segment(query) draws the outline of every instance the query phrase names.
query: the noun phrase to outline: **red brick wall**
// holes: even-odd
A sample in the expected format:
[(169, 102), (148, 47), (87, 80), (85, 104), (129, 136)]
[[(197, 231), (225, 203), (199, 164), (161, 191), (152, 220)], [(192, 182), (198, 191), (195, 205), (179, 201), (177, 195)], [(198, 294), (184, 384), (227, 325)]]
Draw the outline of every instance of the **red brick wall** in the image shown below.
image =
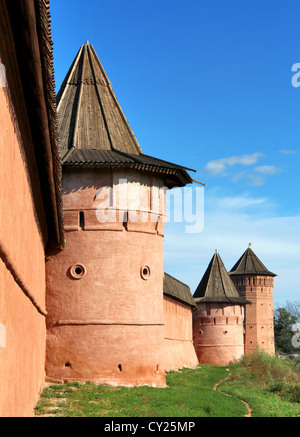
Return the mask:
[(239, 359), (244, 354), (243, 332), (244, 310), (243, 306), (237, 305), (230, 305), (223, 303), (198, 303), (198, 311), (193, 314), (193, 332), (195, 348), (200, 363), (219, 365), (226, 365), (231, 361)]
[(44, 249), (35, 212), (26, 164), (12, 107), (9, 102), (7, 90), (0, 87), (0, 206), (0, 324), (7, 337), (0, 342), (0, 416), (27, 416), (32, 414), (34, 407), (44, 383), (45, 327), (45, 274)]
[(245, 314), (245, 354), (251, 353), (257, 346), (261, 349), (273, 355), (275, 353), (274, 338), (273, 305), (273, 278), (266, 276), (240, 276), (232, 275), (231, 277), (235, 285), (241, 296), (253, 303), (246, 305)]
[(188, 306), (164, 296), (164, 365), (165, 370), (177, 370), (184, 367), (194, 367), (198, 364), (198, 360), (195, 351), (193, 343), (192, 316), (192, 309)]

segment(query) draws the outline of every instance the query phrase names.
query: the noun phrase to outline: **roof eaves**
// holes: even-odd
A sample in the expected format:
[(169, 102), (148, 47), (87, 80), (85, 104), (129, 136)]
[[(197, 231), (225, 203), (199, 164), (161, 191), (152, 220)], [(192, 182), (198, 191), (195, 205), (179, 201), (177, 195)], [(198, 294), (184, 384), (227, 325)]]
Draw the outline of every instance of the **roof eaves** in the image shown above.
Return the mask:
[(230, 298), (223, 296), (225, 297), (209, 297), (203, 296), (205, 297), (195, 298), (193, 299), (197, 302), (195, 303), (221, 303), (236, 304), (240, 305), (251, 304), (252, 302), (241, 297), (235, 297), (237, 298), (232, 297)]
[(119, 162), (113, 161), (85, 160), (72, 160), (72, 152), (71, 148), (66, 154), (63, 159), (63, 167), (98, 167), (123, 168), (127, 168), (149, 172), (157, 173), (161, 173), (166, 175), (175, 176), (184, 187), (185, 185), (193, 182), (192, 178), (188, 174), (185, 170), (178, 168), (171, 168), (163, 166), (152, 164), (140, 162)]

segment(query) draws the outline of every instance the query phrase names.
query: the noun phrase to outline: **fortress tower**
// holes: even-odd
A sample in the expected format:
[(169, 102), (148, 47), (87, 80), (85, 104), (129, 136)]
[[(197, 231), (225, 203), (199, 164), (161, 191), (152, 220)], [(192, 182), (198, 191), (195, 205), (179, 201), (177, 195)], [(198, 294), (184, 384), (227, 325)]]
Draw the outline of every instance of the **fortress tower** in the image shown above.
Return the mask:
[(240, 297), (229, 276), (221, 259), (220, 255), (216, 252), (210, 262), (207, 269), (198, 286), (193, 296), (198, 306), (198, 311), (193, 313), (193, 333), (195, 350), (200, 363), (219, 365), (226, 365), (231, 361), (238, 360), (244, 353), (243, 331), (244, 311), (244, 306), (250, 302)]
[(47, 283), (47, 333), (46, 374), (49, 379), (90, 381), (120, 385), (140, 385), (165, 386), (163, 362), (164, 321), (163, 312), (163, 231), (165, 220), (165, 191), (175, 186), (184, 186), (192, 181), (185, 168), (154, 158), (143, 153), (123, 113), (101, 64), (92, 45), (86, 43), (80, 49), (65, 79), (57, 96), (60, 148), (62, 162), (64, 226), (66, 241), (64, 251), (57, 253), (53, 252), (46, 261)]
[(254, 253), (250, 247), (248, 248), (230, 271), (230, 276), (240, 295), (251, 302), (251, 305), (247, 305), (245, 312), (245, 354), (251, 353), (257, 346), (261, 349), (271, 354), (275, 354), (274, 339), (273, 304), (273, 279), (276, 275), (268, 270)]

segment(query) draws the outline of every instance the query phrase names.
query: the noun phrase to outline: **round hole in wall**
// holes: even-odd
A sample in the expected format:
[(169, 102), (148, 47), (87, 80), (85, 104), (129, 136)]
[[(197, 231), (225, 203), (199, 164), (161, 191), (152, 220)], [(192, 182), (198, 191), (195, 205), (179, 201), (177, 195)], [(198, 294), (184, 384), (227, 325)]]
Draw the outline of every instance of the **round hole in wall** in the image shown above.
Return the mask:
[(71, 363), (70, 362), (66, 362), (65, 365), (65, 367), (71, 367)]
[(203, 332), (200, 328), (199, 333), (200, 335), (204, 333)]
[(222, 332), (224, 333), (223, 334), (225, 335), (229, 332), (226, 330)]
[(75, 279), (81, 279), (84, 275), (86, 273), (86, 269), (84, 265), (82, 264), (75, 264), (70, 268), (70, 272), (71, 276)]
[(147, 280), (149, 279), (151, 273), (150, 268), (149, 266), (145, 265), (143, 267), (142, 265), (140, 272), (142, 279)]

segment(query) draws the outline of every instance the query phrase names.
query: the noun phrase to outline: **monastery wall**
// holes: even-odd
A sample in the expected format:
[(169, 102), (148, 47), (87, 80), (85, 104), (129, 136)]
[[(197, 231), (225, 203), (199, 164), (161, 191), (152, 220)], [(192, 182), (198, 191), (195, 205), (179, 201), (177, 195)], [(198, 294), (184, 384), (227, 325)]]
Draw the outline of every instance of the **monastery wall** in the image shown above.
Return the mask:
[(164, 296), (163, 304), (164, 310), (164, 367), (166, 371), (180, 369), (184, 367), (194, 367), (198, 364), (198, 360), (195, 351), (193, 343), (192, 312), (191, 307)]
[(1, 122), (0, 139), (0, 160), (1, 164), (0, 179), (0, 322), (0, 416), (29, 416), (33, 414), (33, 409), (44, 383), (45, 347), (46, 334), (45, 329), (45, 274), (44, 249), (35, 210), (28, 173), (17, 124), (12, 107), (9, 101), (7, 89), (0, 86), (0, 118)]

